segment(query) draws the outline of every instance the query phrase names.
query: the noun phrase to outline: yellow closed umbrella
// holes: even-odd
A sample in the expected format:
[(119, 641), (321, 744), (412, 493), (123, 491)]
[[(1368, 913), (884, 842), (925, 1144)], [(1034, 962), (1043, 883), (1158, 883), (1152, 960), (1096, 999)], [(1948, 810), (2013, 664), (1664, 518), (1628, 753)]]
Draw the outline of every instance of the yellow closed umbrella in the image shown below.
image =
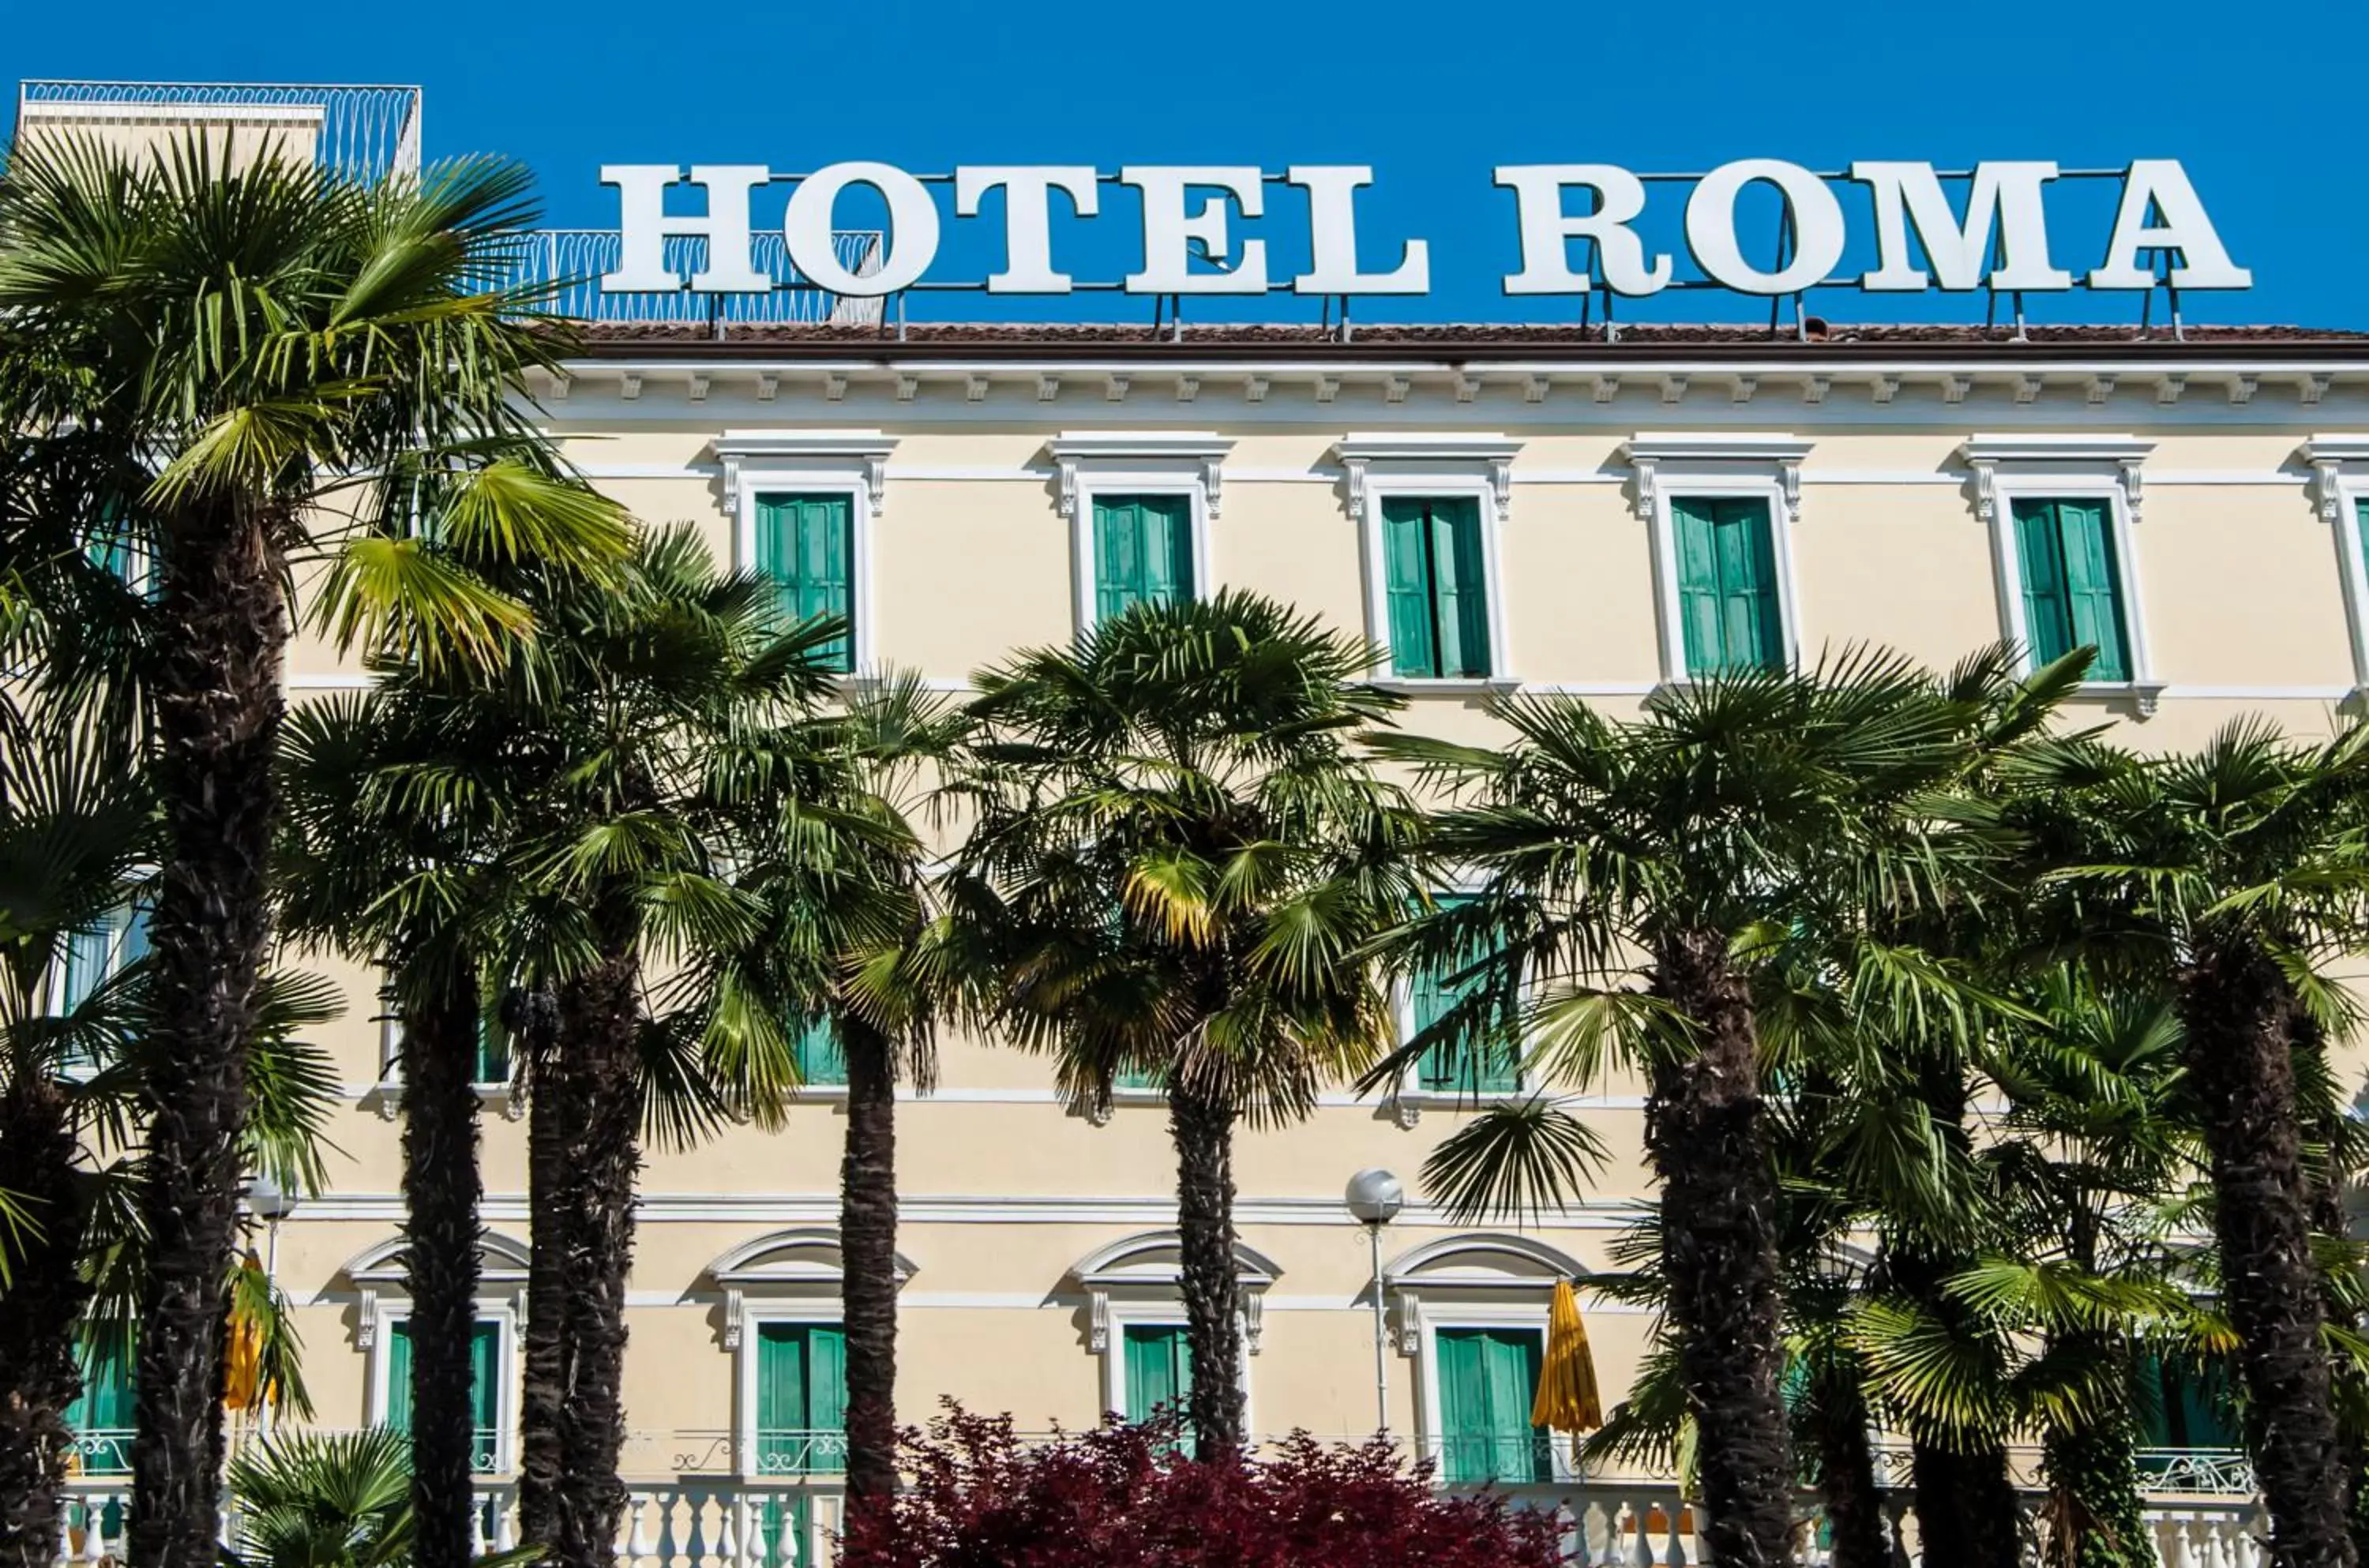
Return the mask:
[(1558, 1281), (1552, 1298), (1541, 1374), (1530, 1417), (1531, 1425), (1576, 1434), (1603, 1425), (1604, 1419), (1591, 1351), (1573, 1285), (1568, 1279)]
[[(261, 1372), (264, 1327), (252, 1310), (243, 1309), (238, 1291), (234, 1290), (228, 1317), (224, 1375), (224, 1405), (229, 1411), (245, 1412), (259, 1409), (264, 1398)], [(262, 1264), (251, 1249), (241, 1265), (242, 1268), (260, 1275)]]

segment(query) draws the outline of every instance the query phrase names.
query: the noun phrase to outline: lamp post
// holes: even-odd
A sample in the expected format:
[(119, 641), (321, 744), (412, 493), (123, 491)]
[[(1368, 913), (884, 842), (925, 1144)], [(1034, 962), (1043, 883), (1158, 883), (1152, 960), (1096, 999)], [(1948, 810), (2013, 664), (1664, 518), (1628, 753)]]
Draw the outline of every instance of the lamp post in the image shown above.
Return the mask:
[[(267, 1174), (259, 1173), (251, 1177), (246, 1185), (246, 1200), (248, 1212), (266, 1222), (267, 1235), (264, 1260), (265, 1288), (268, 1296), (276, 1289), (276, 1260), (278, 1230), (280, 1220), (293, 1208), (295, 1199)], [(271, 1428), (272, 1401), (266, 1396), (258, 1401), (258, 1430), (267, 1436)]]
[(1369, 1247), (1376, 1370), (1378, 1432), (1386, 1436), (1389, 1429), (1387, 1386), (1387, 1330), (1379, 1246), (1381, 1230), (1403, 1209), (1404, 1198), (1403, 1185), (1394, 1174), (1381, 1168), (1368, 1168), (1356, 1173), (1346, 1185), (1345, 1201), (1349, 1212), (1368, 1231)]

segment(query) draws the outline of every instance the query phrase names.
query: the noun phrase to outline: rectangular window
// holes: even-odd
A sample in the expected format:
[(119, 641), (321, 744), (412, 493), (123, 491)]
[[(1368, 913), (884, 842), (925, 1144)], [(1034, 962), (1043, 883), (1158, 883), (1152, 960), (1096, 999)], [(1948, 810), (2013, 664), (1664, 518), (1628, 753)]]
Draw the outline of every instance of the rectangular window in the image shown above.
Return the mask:
[(1480, 507), (1475, 498), (1385, 497), (1381, 530), (1392, 674), (1408, 678), (1486, 678), (1491, 672)]
[(785, 616), (801, 621), (827, 615), (849, 620), (851, 634), (836, 640), (823, 655), (827, 667), (843, 672), (853, 668), (852, 583), (853, 546), (851, 497), (844, 492), (805, 495), (764, 495), (757, 499), (756, 565), (777, 584), (779, 608)]
[(757, 1337), (756, 1463), (760, 1474), (835, 1473), (845, 1470), (845, 1353), (843, 1330), (837, 1324), (768, 1322), (760, 1325)]
[(801, 1028), (795, 1044), (796, 1062), (802, 1084), (808, 1087), (845, 1086), (847, 1079), (844, 1051), (830, 1019), (827, 1015)]
[[(1509, 1093), (1520, 1088), (1518, 1056), (1509, 1044), (1493, 1039), (1485, 1042), (1445, 1041), (1425, 1049), (1418, 1068), (1418, 1085), (1425, 1093), (1473, 1094)], [(1455, 964), (1416, 971), (1409, 982), (1410, 1039), (1439, 1022), (1456, 1004), (1480, 989), (1478, 979), (1461, 973), (1480, 959), (1477, 952)], [(1437, 901), (1448, 906), (1465, 900), (1445, 897)]]
[(1192, 597), (1195, 591), (1192, 553), (1190, 497), (1179, 494), (1095, 497), (1093, 509), (1093, 577), (1097, 620), (1113, 619), (1141, 603), (1165, 604)]
[(499, 1002), (498, 994), (481, 1011), (478, 1020), (473, 1082), (481, 1085), (509, 1085), (513, 1078), (509, 1036), (498, 1017)]
[(1673, 498), (1671, 505), (1682, 635), (1688, 675), (1700, 678), (1722, 672), (1782, 668), (1786, 658), (1769, 502), (1760, 498)]
[(2098, 649), (2089, 678), (2119, 681), (2133, 679), (2119, 567), (2112, 524), (2112, 505), (2106, 498), (2069, 499), (2016, 498), (2011, 508), (2020, 567), (2026, 638), (2034, 661), (2044, 665), (2085, 645)]
[(132, 1336), (127, 1328), (97, 1328), (81, 1348), (82, 1391), (66, 1413), (65, 1421), (75, 1436), (68, 1461), (86, 1475), (128, 1474), (134, 1422), (134, 1367)]
[[(497, 1471), (499, 1436), (498, 1394), (502, 1382), (499, 1324), (492, 1320), (480, 1320), (473, 1327), (471, 1340), (473, 1427), (472, 1467), (479, 1474), (490, 1474)], [(411, 1423), (412, 1353), (410, 1324), (407, 1320), (391, 1324), (389, 1331), (387, 1399), (385, 1426), (407, 1432)]]
[(109, 979), (147, 955), (149, 910), (143, 902), (125, 901), (68, 936), (60, 972), (60, 984), (55, 1012), (63, 1015), (80, 1007)]
[(1529, 1425), (1542, 1359), (1542, 1335), (1538, 1330), (1495, 1329), (1441, 1329), (1435, 1340), (1439, 1387), (1442, 1478), (1450, 1482), (1531, 1482), (1550, 1479), (1549, 1434)]

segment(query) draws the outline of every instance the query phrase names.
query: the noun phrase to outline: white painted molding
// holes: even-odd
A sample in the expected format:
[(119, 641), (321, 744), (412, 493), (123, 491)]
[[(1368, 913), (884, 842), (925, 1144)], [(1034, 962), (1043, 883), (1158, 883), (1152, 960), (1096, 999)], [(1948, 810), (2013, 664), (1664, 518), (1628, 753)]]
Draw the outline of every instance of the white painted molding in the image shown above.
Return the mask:
[(1788, 522), (1798, 521), (1802, 461), (1814, 443), (1812, 440), (1786, 433), (1764, 432), (1639, 432), (1622, 444), (1619, 455), (1633, 468), (1636, 480), (1636, 510), (1641, 521), (1655, 521), (1660, 480), (1665, 466), (1674, 464), (1716, 471), (1738, 466), (1774, 472), (1782, 493)]
[(1365, 520), (1368, 472), (1377, 464), (1434, 473), (1478, 472), (1485, 476), (1499, 522), (1509, 519), (1512, 462), (1524, 443), (1499, 434), (1459, 434), (1351, 432), (1336, 442), (1333, 452), (1347, 475), (1351, 510), (1361, 521)]
[(726, 509), (738, 513), (743, 470), (761, 467), (768, 470), (839, 469), (853, 465), (861, 473), (868, 512), (876, 519), (883, 510), (887, 462), (899, 440), (876, 429), (823, 429), (781, 430), (727, 430), (714, 439), (711, 448), (722, 466)]
[(2109, 471), (2118, 476), (2131, 524), (2139, 522), (2143, 499), (2142, 465), (2156, 443), (2132, 435), (2015, 433), (1973, 435), (1963, 442), (1960, 452), (1975, 477), (1977, 518), (1987, 525), (1995, 521), (1997, 508), (1997, 473), (2001, 464), (2035, 474)]
[(1212, 431), (1064, 431), (1046, 444), (1058, 475), (1060, 516), (1072, 521), (1079, 516), (1080, 470), (1086, 465), (1119, 466), (1146, 462), (1197, 466), (1207, 514), (1213, 519), (1220, 514), (1223, 460), (1232, 448), (1233, 439)]
[(2322, 521), (2333, 524), (2340, 521), (2348, 473), (2356, 473), (2369, 478), (2369, 435), (2338, 435), (2314, 434), (2303, 444), (2302, 456), (2315, 475), (2318, 509)]

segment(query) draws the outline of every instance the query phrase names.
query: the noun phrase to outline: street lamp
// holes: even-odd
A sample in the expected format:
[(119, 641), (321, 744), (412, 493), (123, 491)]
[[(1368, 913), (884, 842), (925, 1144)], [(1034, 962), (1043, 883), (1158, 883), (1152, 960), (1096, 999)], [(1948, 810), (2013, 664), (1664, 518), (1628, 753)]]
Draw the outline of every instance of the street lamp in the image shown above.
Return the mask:
[(1353, 1218), (1367, 1229), (1369, 1243), (1377, 1388), (1378, 1432), (1388, 1435), (1387, 1360), (1388, 1341), (1379, 1245), (1381, 1230), (1404, 1207), (1404, 1186), (1393, 1173), (1381, 1168), (1368, 1168), (1356, 1173), (1347, 1185), (1345, 1202)]
[[(246, 1183), (246, 1202), (250, 1214), (266, 1222), (267, 1235), (264, 1265), (265, 1288), (268, 1296), (275, 1289), (277, 1240), (280, 1222), (293, 1207), (296, 1199), (268, 1174), (258, 1172)], [(259, 1402), (258, 1430), (268, 1435), (270, 1429), (271, 1402), (264, 1398)]]

